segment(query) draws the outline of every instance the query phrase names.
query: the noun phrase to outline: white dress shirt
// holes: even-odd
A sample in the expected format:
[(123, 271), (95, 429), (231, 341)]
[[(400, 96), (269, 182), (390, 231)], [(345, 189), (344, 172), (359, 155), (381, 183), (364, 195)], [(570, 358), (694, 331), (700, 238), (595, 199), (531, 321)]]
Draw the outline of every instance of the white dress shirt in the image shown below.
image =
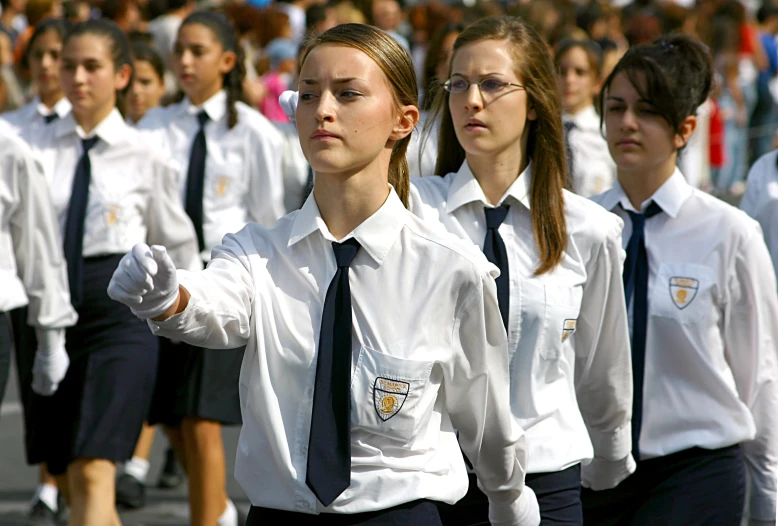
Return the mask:
[[(162, 153), (149, 143), (138, 131), (126, 124), (118, 110), (114, 109), (89, 135), (100, 139), (90, 151), (91, 177), (83, 240), (83, 257), (126, 253), (139, 242), (165, 245), (177, 266), (190, 269), (202, 268), (193, 227), (181, 205), (178, 193), (178, 174), (164, 158)], [(83, 152), (81, 139), (88, 138), (71, 114), (64, 118), (53, 122), (34, 137), (25, 137), (41, 160), (50, 186), (53, 205), (59, 220), (60, 234), (64, 235), (76, 166)]]
[(61, 98), (51, 109), (47, 108), (37, 97), (28, 104), (14, 111), (0, 114), (0, 120), (4, 121), (11, 126), (18, 135), (25, 136), (35, 136), (43, 128), (47, 126), (45, 118), (56, 113), (59, 119), (61, 119), (70, 113), (71, 105), (66, 97)]
[[(778, 372), (776, 353), (778, 342), (778, 299), (775, 275), (758, 224), (737, 209), (689, 185), (677, 168), (675, 173), (652, 197), (642, 204), (642, 210), (653, 200), (664, 212), (645, 221), (645, 242), (650, 266), (642, 426), (640, 438), (640, 458), (660, 457), (695, 447), (715, 449), (741, 443), (751, 478), (750, 517), (769, 521), (775, 516), (778, 469)], [(625, 210), (635, 211), (619, 183), (595, 200), (624, 219), (623, 245), (627, 245), (632, 232), (631, 220)]]
[(759, 223), (762, 229), (765, 241), (771, 256), (776, 274), (778, 274), (778, 150), (767, 153), (759, 158), (753, 165), (748, 173), (746, 189), (739, 207)]
[[(622, 221), (583, 198), (564, 191), (568, 241), (561, 263), (551, 271), (539, 276), (534, 274), (540, 263), (540, 256), (534, 238), (529, 197), (531, 163), (500, 200), (511, 207), (499, 231), (505, 243), (509, 261), (510, 293), (508, 336), (511, 382), (511, 405), (516, 422), (526, 431), (529, 448), (528, 473), (555, 472), (593, 458), (614, 461), (626, 458), (631, 452), (631, 425), (632, 383), (627, 322), (621, 273), (624, 257), (620, 242)], [(439, 223), (449, 231), (482, 247), (486, 233), (484, 208), (489, 204), (466, 161), (459, 171), (443, 177), (427, 177), (412, 180), (410, 210), (425, 220)]]
[[(493, 277), (499, 272), (480, 254), (454, 237), (434, 229), (409, 213), (392, 190), (382, 207), (343, 239), (355, 238), (361, 245), (349, 273), (353, 313), (351, 408), (351, 486), (325, 509), (306, 485), (306, 466), (321, 317), (326, 291), (336, 271), (331, 236), (311, 194), (301, 209), (282, 218), (272, 230), (252, 223), (217, 247), (208, 268), (201, 273), (178, 272), (179, 281), (192, 295), (185, 310), (163, 322), (148, 321), (155, 333), (206, 348), (232, 348), (247, 344), (239, 384), (243, 423), (237, 453), (235, 476), (254, 505), (310, 513), (353, 513), (380, 510), (422, 498), (454, 503), (465, 495), (469, 483), (454, 428), (459, 429), (459, 443), (473, 463), (492, 506), (490, 511), (494, 524), (519, 524), (518, 517), (532, 492), (522, 491), (526, 453), (521, 429), (511, 419), (508, 401), (509, 385), (506, 345)], [(378, 416), (380, 399), (374, 387), (381, 378), (405, 384), (404, 403), (389, 419)]]
[(138, 129), (150, 136), (153, 143), (162, 146), (169, 154), (173, 164), (183, 174), (179, 181), (179, 195), (183, 203), (186, 193), (187, 173), (192, 145), (199, 128), (197, 114), (202, 110), (210, 117), (205, 129), (207, 149), (204, 192), (203, 221), (204, 249), (201, 256), (206, 262), (210, 257), (211, 249), (221, 243), (224, 235), (237, 232), (251, 221), (271, 227), (284, 213), (284, 189), (282, 159), (284, 151), (284, 140), (280, 132), (261, 114), (242, 103), (236, 103), (238, 117), (237, 124), (230, 130), (227, 125), (226, 92), (221, 90), (199, 107), (192, 105), (188, 99), (168, 107), (151, 109), (138, 124)]
[(62, 328), (76, 324), (77, 316), (71, 305), (67, 276), (67, 272), (57, 220), (52, 207), (47, 183), (40, 165), (27, 145), (4, 123), (0, 123), (0, 280), (3, 290), (0, 296), (0, 313), (29, 304), (27, 323), (38, 328)]
[(439, 126), (437, 122), (433, 124), (429, 132), (425, 137), (427, 121), (429, 116), (429, 112), (423, 112), (419, 121), (415, 129), (412, 134), (406, 153), (406, 157), (409, 168), (409, 173), (411, 177), (419, 177), (434, 174), (437, 160)]
[(587, 197), (601, 193), (612, 187), (616, 177), (616, 167), (610, 155), (607, 143), (602, 134), (600, 127), (600, 117), (596, 112), (594, 106), (590, 106), (574, 115), (563, 114), (563, 122), (572, 122), (575, 126), (570, 132), (570, 147), (573, 153), (573, 191), (582, 196)]

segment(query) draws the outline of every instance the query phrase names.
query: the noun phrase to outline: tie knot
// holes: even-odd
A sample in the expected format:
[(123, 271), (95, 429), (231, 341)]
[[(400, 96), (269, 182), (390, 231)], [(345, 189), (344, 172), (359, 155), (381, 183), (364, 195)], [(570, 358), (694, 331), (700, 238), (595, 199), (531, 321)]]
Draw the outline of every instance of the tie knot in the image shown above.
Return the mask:
[(91, 148), (96, 144), (99, 139), (96, 135), (92, 137), (87, 139), (83, 139), (82, 141), (82, 145), (84, 153), (88, 153)]
[(494, 208), (488, 208), (488, 207), (484, 209), (485, 213), (486, 223), (487, 229), (497, 229), (504, 221), (507, 216), (509, 209), (509, 205), (504, 205)]
[(52, 122), (58, 118), (59, 117), (57, 113), (55, 111), (54, 113), (47, 115), (43, 117), (46, 124), (48, 124)]
[(646, 209), (644, 213), (638, 213), (630, 211), (627, 211), (630, 217), (632, 222), (633, 230), (643, 229), (645, 220), (654, 216), (658, 214), (662, 211), (661, 207), (656, 203), (652, 201), (650, 205)]
[(341, 243), (333, 242), (332, 245), (338, 267), (350, 267), (350, 266), (360, 247), (359, 243), (355, 238), (351, 238)]
[(205, 111), (201, 111), (197, 114), (197, 118), (200, 128), (203, 128), (206, 123), (207, 123), (209, 119), (208, 115)]
[(568, 121), (563, 123), (565, 134), (571, 133), (569, 132), (576, 127), (574, 122), (572, 121)]

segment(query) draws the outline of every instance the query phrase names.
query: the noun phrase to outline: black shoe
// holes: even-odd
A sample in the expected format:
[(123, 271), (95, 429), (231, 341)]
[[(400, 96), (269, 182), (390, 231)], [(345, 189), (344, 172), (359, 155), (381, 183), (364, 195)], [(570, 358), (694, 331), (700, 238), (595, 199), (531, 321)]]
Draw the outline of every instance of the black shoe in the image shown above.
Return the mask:
[(46, 503), (41, 500), (37, 500), (32, 506), (28, 515), (26, 525), (29, 526), (57, 526), (57, 515)]
[(146, 492), (145, 485), (131, 475), (124, 473), (116, 479), (116, 504), (117, 508), (126, 509), (138, 509), (145, 506), (145, 494)]
[(158, 488), (165, 489), (174, 489), (180, 486), (184, 481), (184, 475), (182, 470), (176, 459), (175, 454), (172, 448), (168, 448), (166, 452), (166, 457), (164, 465), (157, 484)]

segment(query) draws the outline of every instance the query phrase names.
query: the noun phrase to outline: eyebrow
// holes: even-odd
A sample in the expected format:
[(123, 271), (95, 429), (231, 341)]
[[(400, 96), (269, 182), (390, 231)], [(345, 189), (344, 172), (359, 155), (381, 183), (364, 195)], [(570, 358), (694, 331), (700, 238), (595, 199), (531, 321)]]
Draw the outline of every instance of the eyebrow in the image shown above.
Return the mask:
[[(504, 76), (505, 76), (505, 73), (499, 72), (487, 72), (489, 73), (484, 73), (476, 76), (484, 77), (493, 76), (495, 75)], [(462, 77), (466, 77), (464, 74), (460, 73), (452, 73), (451, 77), (458, 76)]]
[[(332, 80), (333, 83), (338, 84), (343, 84), (348, 83), (354, 81), (358, 81), (367, 82), (362, 79), (354, 77), (348, 77), (344, 78), (337, 78)], [(321, 83), (318, 80), (310, 78), (300, 79), (300, 84), (313, 85), (317, 85)]]
[[(608, 101), (625, 102), (625, 100), (619, 97), (609, 96), (605, 99)], [(653, 103), (647, 100), (640, 98), (636, 100), (636, 103), (641, 103), (645, 104), (654, 105)]]

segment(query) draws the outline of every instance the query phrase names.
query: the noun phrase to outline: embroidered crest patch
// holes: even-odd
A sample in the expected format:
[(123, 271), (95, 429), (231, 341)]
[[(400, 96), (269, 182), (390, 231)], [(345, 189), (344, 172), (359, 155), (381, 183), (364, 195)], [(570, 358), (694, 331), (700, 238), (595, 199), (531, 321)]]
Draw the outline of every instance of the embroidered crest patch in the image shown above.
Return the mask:
[(113, 205), (106, 205), (105, 216), (106, 225), (110, 227), (115, 226), (117, 222), (120, 210), (119, 206)]
[(216, 194), (219, 196), (223, 196), (225, 193), (229, 185), (230, 179), (229, 177), (216, 177)]
[(577, 323), (577, 319), (565, 319), (563, 323), (563, 327), (562, 342), (566, 341), (575, 331)]
[(669, 286), (671, 298), (676, 307), (683, 309), (689, 305), (695, 298), (699, 287), (699, 282), (697, 279), (685, 277), (671, 277), (670, 279)]
[(375, 410), (382, 421), (386, 421), (396, 415), (401, 409), (406, 399), (409, 392), (410, 384), (406, 382), (379, 377), (375, 380), (373, 389)]

